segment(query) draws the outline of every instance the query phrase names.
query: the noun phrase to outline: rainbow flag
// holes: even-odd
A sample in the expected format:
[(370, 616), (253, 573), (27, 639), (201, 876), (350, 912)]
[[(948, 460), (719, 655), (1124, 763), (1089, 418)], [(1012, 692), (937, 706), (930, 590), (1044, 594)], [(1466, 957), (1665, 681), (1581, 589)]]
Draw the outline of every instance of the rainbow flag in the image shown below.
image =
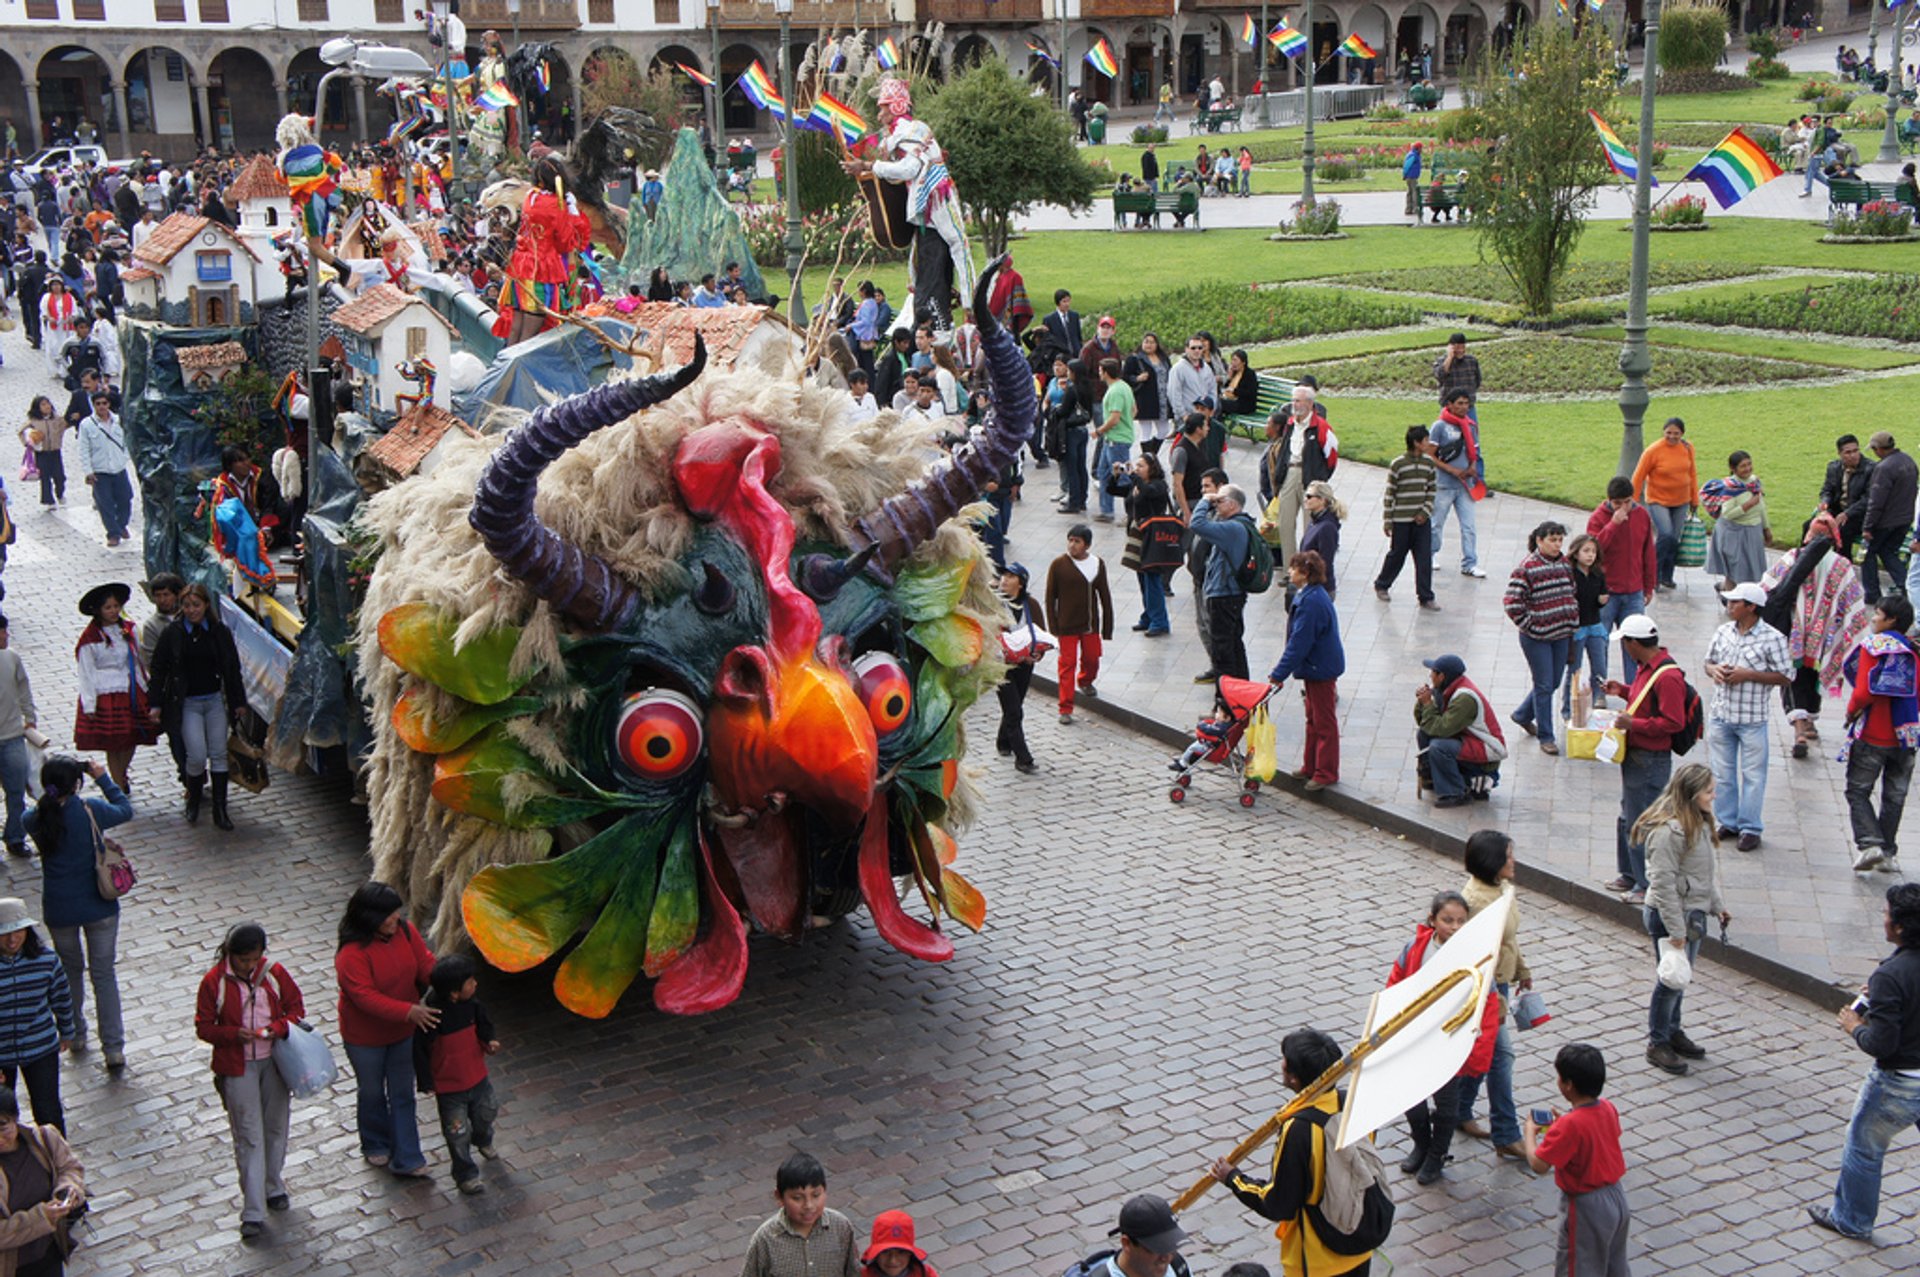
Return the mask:
[(551, 76), (549, 63), (543, 58), (537, 65), (536, 72), (536, 77), (541, 93), (547, 93), (551, 91)]
[[(1598, 113), (1589, 109), (1587, 113), (1598, 133), (1610, 165), (1619, 175), (1630, 181), (1637, 180), (1638, 170), (1635, 155), (1619, 138)], [(1652, 185), (1658, 185), (1658, 180), (1649, 175)]]
[(1059, 64), (1057, 59), (1034, 41), (1028, 39), (1027, 44), (1028, 51), (1047, 65), (1057, 68)]
[(1291, 58), (1307, 51), (1309, 42), (1305, 35), (1291, 28), (1284, 19), (1267, 36), (1269, 41), (1282, 56)]
[(809, 118), (815, 125), (842, 138), (848, 144), (858, 141), (869, 132), (867, 122), (854, 110), (828, 93), (822, 92), (816, 96)]
[(674, 66), (702, 87), (709, 88), (713, 87), (714, 81), (709, 77), (683, 63), (675, 62)]
[(1243, 13), (1243, 23), (1240, 35), (1241, 40), (1250, 50), (1256, 47), (1258, 35), (1256, 27), (1250, 15)]
[(1112, 47), (1103, 35), (1087, 53), (1084, 59), (1086, 63), (1110, 79), (1117, 78), (1118, 66)]
[(1722, 210), (1729, 208), (1759, 187), (1782, 175), (1783, 171), (1770, 156), (1739, 128), (1735, 128), (1685, 175), (1685, 180), (1697, 179), (1704, 182)]
[(1589, 9), (1595, 12), (1599, 12), (1604, 6), (1606, 0), (1587, 0), (1587, 5)]
[(1339, 47), (1337, 51), (1351, 57), (1367, 60), (1371, 60), (1377, 58), (1377, 52), (1355, 33), (1348, 35)]
[(756, 59), (738, 79), (737, 84), (742, 91), (757, 107), (768, 111), (781, 120), (787, 119), (787, 104), (774, 85), (760, 61)]
[(881, 67), (885, 69), (894, 69), (899, 66), (901, 59), (900, 51), (894, 38), (889, 36), (878, 45), (875, 50), (875, 55)]
[(1555, 0), (1556, 9), (1562, 17), (1571, 18), (1571, 12), (1569, 7), (1568, 0)]
[(491, 112), (520, 105), (517, 97), (503, 85), (491, 85), (473, 96), (473, 105), (478, 109)]

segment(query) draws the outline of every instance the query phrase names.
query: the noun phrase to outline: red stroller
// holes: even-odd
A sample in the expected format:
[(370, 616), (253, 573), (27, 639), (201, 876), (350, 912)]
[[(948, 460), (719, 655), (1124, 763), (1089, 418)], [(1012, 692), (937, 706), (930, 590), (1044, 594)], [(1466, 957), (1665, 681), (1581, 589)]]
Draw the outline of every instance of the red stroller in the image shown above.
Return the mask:
[(1266, 704), (1274, 690), (1269, 683), (1222, 676), (1218, 681), (1220, 699), (1226, 704), (1226, 716), (1202, 719), (1195, 729), (1194, 741), (1170, 767), (1177, 774), (1168, 797), (1174, 803), (1182, 802), (1198, 766), (1203, 763), (1227, 770), (1241, 781), (1240, 806), (1253, 808), (1261, 782), (1246, 776), (1247, 757), (1240, 745), (1255, 710)]

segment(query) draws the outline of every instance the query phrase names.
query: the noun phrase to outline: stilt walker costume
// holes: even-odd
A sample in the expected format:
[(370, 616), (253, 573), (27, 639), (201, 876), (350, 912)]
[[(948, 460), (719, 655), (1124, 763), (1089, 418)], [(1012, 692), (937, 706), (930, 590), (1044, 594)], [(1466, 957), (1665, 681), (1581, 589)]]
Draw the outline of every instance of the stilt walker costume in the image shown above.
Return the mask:
[(870, 162), (871, 173), (879, 179), (907, 185), (908, 221), (916, 227), (912, 252), (911, 274), (917, 321), (931, 321), (938, 341), (947, 345), (952, 336), (951, 298), (956, 287), (963, 296), (972, 296), (975, 275), (965, 239), (963, 210), (942, 149), (928, 125), (913, 116), (909, 84), (903, 80), (890, 77), (882, 82), (877, 97), (885, 134), (875, 153), (882, 157)]

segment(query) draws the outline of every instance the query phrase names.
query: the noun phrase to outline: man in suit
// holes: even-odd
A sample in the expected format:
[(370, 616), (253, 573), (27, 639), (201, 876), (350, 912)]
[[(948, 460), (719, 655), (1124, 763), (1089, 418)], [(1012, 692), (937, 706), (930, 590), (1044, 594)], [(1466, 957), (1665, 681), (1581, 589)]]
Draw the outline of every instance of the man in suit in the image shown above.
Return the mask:
[(1055, 308), (1043, 321), (1044, 326), (1052, 338), (1056, 349), (1067, 353), (1068, 358), (1074, 357), (1085, 345), (1079, 313), (1072, 309), (1070, 290), (1060, 289), (1054, 294)]

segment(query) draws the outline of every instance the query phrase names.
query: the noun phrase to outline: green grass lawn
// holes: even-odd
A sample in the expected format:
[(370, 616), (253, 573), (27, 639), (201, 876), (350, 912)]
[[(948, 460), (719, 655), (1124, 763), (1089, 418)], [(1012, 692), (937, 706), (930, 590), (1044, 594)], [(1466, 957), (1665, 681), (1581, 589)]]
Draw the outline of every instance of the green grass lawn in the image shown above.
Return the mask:
[[(1912, 365), (1920, 372), (1920, 349), (1886, 349), (1845, 346), (1813, 338), (1793, 336), (1778, 337), (1747, 333), (1685, 329), (1663, 325), (1657, 329), (1660, 345), (1798, 360), (1825, 366), (1863, 370), (1881, 370)], [(1624, 327), (1600, 326), (1579, 330), (1579, 337), (1620, 342), (1625, 337)], [(1386, 349), (1377, 345), (1370, 349)]]

